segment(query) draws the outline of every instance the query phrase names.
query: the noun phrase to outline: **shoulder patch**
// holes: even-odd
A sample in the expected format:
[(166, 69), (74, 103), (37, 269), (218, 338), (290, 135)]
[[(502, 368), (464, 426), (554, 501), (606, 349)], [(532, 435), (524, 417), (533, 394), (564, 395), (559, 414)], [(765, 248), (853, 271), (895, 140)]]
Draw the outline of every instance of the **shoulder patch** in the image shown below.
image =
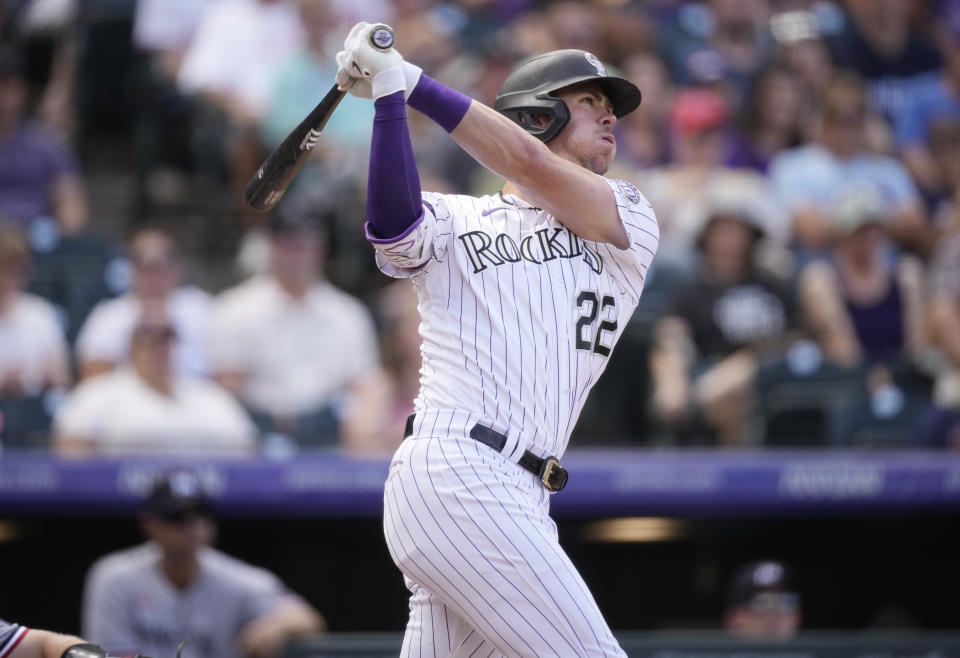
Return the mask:
[(616, 181), (619, 189), (626, 199), (635, 204), (640, 202), (641, 196), (639, 191), (635, 186), (628, 182), (623, 180), (617, 179)]

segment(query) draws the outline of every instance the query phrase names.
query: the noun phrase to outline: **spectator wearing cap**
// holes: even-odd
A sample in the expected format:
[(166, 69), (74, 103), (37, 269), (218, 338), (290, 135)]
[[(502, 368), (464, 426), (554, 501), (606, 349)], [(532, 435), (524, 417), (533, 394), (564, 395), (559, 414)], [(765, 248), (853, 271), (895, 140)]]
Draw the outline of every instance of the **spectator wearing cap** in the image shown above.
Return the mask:
[(290, 591), (275, 574), (236, 559), (212, 547), (216, 532), (211, 503), (200, 480), (192, 472), (176, 471), (160, 477), (148, 495), (140, 515), (141, 530), (148, 542), (98, 558), (87, 573), (83, 596), (83, 634), (111, 651), (111, 655), (125, 655), (135, 647), (157, 656), (174, 656), (183, 640), (182, 658), (277, 658), (290, 638), (322, 632), (326, 623), (307, 601)]
[(801, 625), (802, 615), (800, 597), (793, 587), (788, 569), (779, 561), (766, 560), (747, 563), (738, 569), (729, 584), (723, 623), (728, 632), (745, 640), (755, 641), (772, 640), (787, 640), (796, 635)]
[(49, 415), (43, 410), (43, 399), (48, 392), (65, 390), (71, 383), (68, 347), (54, 308), (45, 300), (25, 292), (30, 260), (30, 254), (24, 234), (18, 226), (0, 222), (0, 436), (6, 446), (23, 446), (32, 442), (29, 434), (37, 433), (43, 438), (41, 445), (45, 445), (50, 421)]
[(163, 314), (146, 315), (140, 318), (130, 336), (130, 364), (87, 379), (70, 392), (54, 418), (54, 449), (65, 456), (114, 455), (199, 455), (232, 457), (254, 454), (256, 447), (256, 430), (248, 415), (228, 391), (210, 380), (185, 377), (176, 373), (172, 359), (172, 345), (177, 339), (176, 331)]
[(129, 254), (133, 270), (131, 291), (118, 297), (100, 302), (88, 316), (77, 337), (76, 352), (81, 377), (85, 378), (106, 372), (129, 361), (130, 337), (140, 316), (146, 313), (167, 315), (177, 337), (173, 347), (174, 370), (178, 376), (203, 377), (209, 375), (209, 322), (212, 311), (212, 297), (196, 286), (183, 283), (183, 260), (173, 235), (160, 227), (146, 227), (136, 231), (129, 242)]
[(758, 257), (764, 232), (763, 216), (750, 204), (716, 200), (697, 241), (700, 257), (696, 278), (675, 290), (671, 309), (654, 327), (654, 346), (650, 354), (650, 369), (653, 380), (653, 405), (656, 415), (677, 441), (702, 440), (704, 425), (708, 435), (721, 445), (738, 445), (748, 441), (747, 430), (754, 403), (753, 398), (754, 380), (759, 363), (780, 358), (795, 324), (792, 295), (787, 285), (763, 267)]
[(799, 254), (807, 260), (825, 254), (836, 236), (830, 210), (847, 183), (857, 183), (873, 187), (887, 209), (885, 228), (900, 246), (924, 254), (929, 252), (936, 234), (928, 220), (919, 195), (906, 169), (897, 160), (868, 151), (866, 144), (867, 101), (863, 81), (853, 73), (841, 72), (833, 77), (824, 94), (813, 131), (816, 137), (808, 143), (782, 152), (771, 161), (768, 173), (775, 195), (791, 219), (793, 240)]
[(215, 306), (212, 335), (212, 361), (216, 378), (236, 395), (253, 415), (262, 432), (290, 438), (302, 446), (336, 446), (340, 409), (356, 382), (374, 373), (379, 361), (374, 324), (369, 312), (360, 301), (332, 285), (322, 278), (325, 242), (324, 231), (313, 216), (288, 210), (278, 213), (271, 222), (269, 273), (256, 275), (220, 294)]
[(43, 217), (52, 218), (62, 233), (73, 235), (82, 232), (88, 221), (87, 199), (75, 155), (64, 141), (27, 117), (27, 89), (22, 62), (13, 50), (0, 51), (0, 214), (23, 226)]
[(712, 88), (687, 88), (676, 94), (670, 114), (670, 125), (673, 159), (671, 164), (637, 172), (636, 176), (647, 197), (656, 208), (660, 234), (660, 243), (655, 271), (678, 270), (692, 273), (696, 258), (695, 244), (709, 210), (709, 199), (716, 194), (733, 189), (765, 206), (767, 233), (770, 240), (785, 240), (785, 222), (769, 195), (765, 179), (757, 171), (743, 168), (735, 169), (725, 165), (731, 117), (730, 105), (720, 91)]

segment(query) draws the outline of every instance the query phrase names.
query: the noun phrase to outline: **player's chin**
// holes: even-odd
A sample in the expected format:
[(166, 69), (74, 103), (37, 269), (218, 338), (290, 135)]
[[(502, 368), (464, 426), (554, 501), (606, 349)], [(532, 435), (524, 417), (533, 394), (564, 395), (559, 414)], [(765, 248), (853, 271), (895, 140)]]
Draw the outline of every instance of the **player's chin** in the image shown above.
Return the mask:
[(587, 168), (594, 173), (602, 175), (608, 170), (614, 159), (616, 152), (615, 147), (608, 152), (595, 154), (586, 164), (586, 168)]

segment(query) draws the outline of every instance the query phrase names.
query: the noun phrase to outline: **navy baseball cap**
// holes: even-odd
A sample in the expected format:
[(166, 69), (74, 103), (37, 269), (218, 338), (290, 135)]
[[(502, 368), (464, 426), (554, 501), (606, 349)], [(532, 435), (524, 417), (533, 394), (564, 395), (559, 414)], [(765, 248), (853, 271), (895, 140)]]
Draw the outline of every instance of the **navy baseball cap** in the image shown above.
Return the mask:
[(749, 603), (758, 594), (762, 592), (793, 592), (792, 576), (788, 569), (779, 561), (771, 560), (763, 560), (748, 563), (740, 568), (735, 574), (730, 584), (727, 595), (728, 607), (735, 607)]
[(164, 475), (156, 481), (146, 499), (143, 511), (144, 515), (171, 521), (181, 521), (193, 516), (212, 517), (212, 506), (201, 481), (197, 475), (189, 471), (175, 471)]

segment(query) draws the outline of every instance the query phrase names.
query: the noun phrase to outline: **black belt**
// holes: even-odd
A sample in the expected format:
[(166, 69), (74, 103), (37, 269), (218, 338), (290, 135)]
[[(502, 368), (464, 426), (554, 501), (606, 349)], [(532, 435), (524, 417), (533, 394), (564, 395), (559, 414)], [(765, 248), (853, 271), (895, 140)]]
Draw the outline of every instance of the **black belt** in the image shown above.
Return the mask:
[[(566, 486), (568, 475), (567, 470), (561, 467), (557, 458), (551, 455), (545, 458), (540, 458), (530, 451), (526, 449), (517, 463), (523, 468), (536, 475), (547, 489), (551, 492), (558, 492)], [(478, 423), (473, 426), (469, 434), (471, 438), (501, 453), (507, 442), (507, 438), (504, 434)], [(411, 414), (407, 419), (404, 434), (404, 440), (413, 433), (415, 414)]]

